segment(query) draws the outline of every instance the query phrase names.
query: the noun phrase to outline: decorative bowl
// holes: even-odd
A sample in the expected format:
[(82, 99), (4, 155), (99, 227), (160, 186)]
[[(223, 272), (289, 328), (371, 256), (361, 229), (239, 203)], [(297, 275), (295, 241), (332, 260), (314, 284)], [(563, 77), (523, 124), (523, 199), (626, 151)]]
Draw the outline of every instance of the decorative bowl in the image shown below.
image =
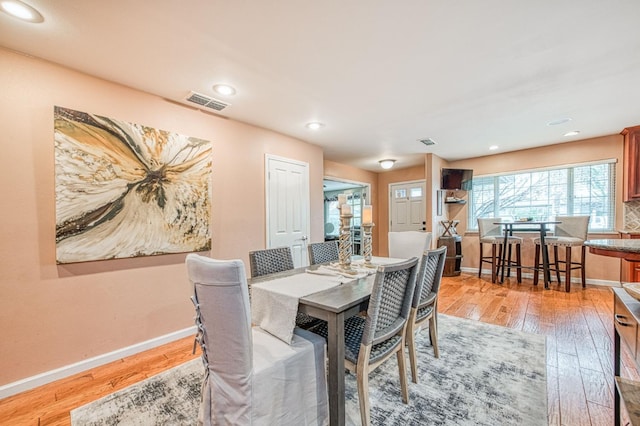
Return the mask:
[(633, 297), (638, 300), (640, 300), (640, 283), (623, 283), (623, 288)]

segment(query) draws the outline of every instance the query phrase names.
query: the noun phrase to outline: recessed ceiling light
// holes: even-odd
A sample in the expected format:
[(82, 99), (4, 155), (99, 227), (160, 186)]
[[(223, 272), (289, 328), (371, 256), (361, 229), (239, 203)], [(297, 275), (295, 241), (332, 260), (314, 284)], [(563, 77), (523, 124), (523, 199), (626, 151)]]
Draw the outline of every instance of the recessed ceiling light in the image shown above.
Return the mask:
[(575, 131), (570, 131), (564, 134), (565, 137), (578, 135), (581, 132), (577, 130), (573, 130)]
[(491, 145), (489, 148), (489, 150), (496, 150), (500, 147), (497, 145)]
[(551, 121), (546, 124), (549, 126), (553, 126), (563, 124), (568, 122), (572, 120), (572, 119), (568, 117), (564, 117), (556, 120)]
[(380, 166), (384, 169), (389, 169), (393, 167), (396, 160), (394, 159), (385, 159), (379, 161)]
[(236, 91), (234, 87), (224, 84), (217, 84), (213, 86), (213, 90), (219, 94), (226, 96), (230, 96), (235, 95)]
[(323, 127), (324, 127), (324, 124), (320, 122), (310, 122), (306, 124), (306, 127), (311, 130), (318, 130)]
[(0, 3), (0, 10), (12, 16), (25, 21), (33, 23), (40, 23), (44, 21), (44, 18), (36, 9), (29, 5), (18, 0), (2, 0)]

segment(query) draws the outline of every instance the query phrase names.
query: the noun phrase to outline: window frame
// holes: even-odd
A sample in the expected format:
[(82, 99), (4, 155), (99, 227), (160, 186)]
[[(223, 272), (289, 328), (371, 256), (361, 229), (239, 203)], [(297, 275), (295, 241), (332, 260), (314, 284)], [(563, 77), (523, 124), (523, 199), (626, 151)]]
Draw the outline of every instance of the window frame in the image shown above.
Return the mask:
[[(477, 233), (477, 217), (500, 217), (499, 212), (510, 208), (500, 205), (500, 185), (505, 178), (513, 180), (530, 178), (533, 174), (555, 172), (566, 173), (565, 181), (553, 181), (547, 176), (546, 180), (549, 187), (553, 186), (565, 190), (566, 198), (564, 205), (547, 204), (546, 209), (559, 212), (552, 215), (533, 217), (533, 219), (552, 219), (557, 215), (592, 215), (592, 219), (589, 224), (589, 233), (615, 233), (616, 203), (616, 159), (607, 159), (595, 161), (513, 171), (501, 173), (474, 176), (470, 193), (467, 215), (468, 223), (467, 230)], [(596, 198), (603, 198), (606, 206), (605, 214), (596, 217), (602, 219), (596, 223), (591, 212), (585, 213), (584, 208), (585, 204), (584, 197), (576, 197), (577, 189), (583, 181), (576, 181), (576, 175), (579, 168), (589, 167), (607, 165), (608, 169), (604, 187), (607, 193)], [(493, 203), (492, 214), (477, 215), (476, 210), (481, 204), (476, 204), (476, 197), (485, 196), (492, 193), (487, 199), (486, 204)], [(512, 210), (518, 208), (531, 211), (535, 210), (535, 200), (531, 196), (531, 192), (540, 189), (529, 180), (529, 185), (524, 192), (528, 191), (530, 194), (528, 199), (529, 205), (511, 206)], [(594, 179), (588, 178), (589, 194), (593, 194)], [(474, 190), (483, 183), (488, 186), (484, 191)], [(598, 227), (594, 226), (604, 221), (605, 225)], [(594, 169), (590, 169), (589, 174), (594, 173)], [(488, 184), (485, 179), (493, 179)], [(586, 205), (590, 205), (593, 201), (587, 201)], [(509, 217), (515, 220), (521, 217)], [(579, 211), (582, 206), (584, 211)], [(503, 201), (507, 198), (503, 195)], [(543, 206), (538, 210), (544, 210)], [(566, 213), (562, 210), (566, 208)]]

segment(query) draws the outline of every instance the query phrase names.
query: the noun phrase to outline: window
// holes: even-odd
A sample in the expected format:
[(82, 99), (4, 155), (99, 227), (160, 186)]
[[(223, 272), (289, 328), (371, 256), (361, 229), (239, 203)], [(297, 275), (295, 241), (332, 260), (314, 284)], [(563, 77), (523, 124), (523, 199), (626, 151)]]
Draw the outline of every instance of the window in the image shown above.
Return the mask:
[(536, 220), (552, 219), (556, 216), (590, 215), (589, 231), (614, 231), (615, 219), (615, 160), (608, 160), (603, 162), (523, 171), (518, 173), (473, 177), (468, 227), (477, 230), (477, 217), (497, 217), (513, 220), (528, 218)]

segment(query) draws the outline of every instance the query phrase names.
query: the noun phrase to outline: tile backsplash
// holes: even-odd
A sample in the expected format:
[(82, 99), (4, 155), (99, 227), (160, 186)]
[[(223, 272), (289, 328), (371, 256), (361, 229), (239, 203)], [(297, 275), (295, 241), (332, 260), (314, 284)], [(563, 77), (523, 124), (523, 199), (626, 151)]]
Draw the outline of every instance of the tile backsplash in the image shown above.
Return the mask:
[(624, 209), (624, 230), (631, 231), (640, 231), (640, 201), (631, 201), (629, 202), (623, 203)]

